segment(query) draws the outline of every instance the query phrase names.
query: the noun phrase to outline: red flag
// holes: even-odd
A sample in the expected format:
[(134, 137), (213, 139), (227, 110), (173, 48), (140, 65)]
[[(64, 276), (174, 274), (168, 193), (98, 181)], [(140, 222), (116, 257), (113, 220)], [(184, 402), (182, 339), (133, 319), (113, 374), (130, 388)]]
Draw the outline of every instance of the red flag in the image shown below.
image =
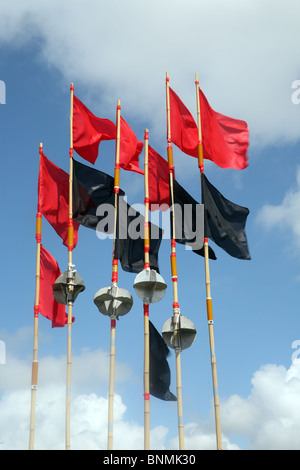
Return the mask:
[(191, 156), (197, 157), (198, 131), (197, 126), (191, 114), (184, 104), (170, 86), (169, 88), (170, 94), (170, 116), (171, 138), (172, 142), (178, 147), (185, 153)]
[[(57, 233), (62, 238), (64, 246), (68, 246), (68, 233), (69, 211), (69, 175), (50, 161), (44, 154), (41, 154), (40, 165), (38, 188), (38, 211), (42, 213)], [(74, 234), (73, 248), (76, 246), (78, 239), (78, 232), (79, 224), (73, 220)]]
[(233, 168), (238, 170), (246, 168), (248, 164), (247, 150), (249, 145), (249, 133), (246, 121), (244, 121), (232, 118), (218, 113), (211, 108), (203, 92), (199, 89), (201, 119), (203, 146), (203, 157), (212, 160), (219, 166), (223, 168)]
[[(167, 210), (169, 206), (170, 202), (169, 189), (169, 169), (168, 162), (163, 158), (149, 145), (148, 148), (148, 169), (149, 191), (149, 209), (151, 210), (162, 209)], [(163, 207), (156, 207), (156, 209), (152, 208), (153, 203)], [(167, 205), (164, 209), (163, 204)]]
[(67, 322), (67, 315), (65, 311), (65, 305), (59, 303), (54, 299), (52, 286), (55, 281), (61, 274), (58, 264), (51, 254), (41, 245), (40, 250), (40, 279), (39, 302), (39, 312), (46, 318), (52, 321), (52, 327), (63, 327)]
[[(110, 120), (97, 117), (74, 95), (73, 106), (73, 146), (76, 152), (83, 158), (93, 164), (94, 164), (98, 156), (99, 146), (100, 142), (106, 140), (111, 140), (116, 139), (116, 125)], [(125, 120), (121, 116), (120, 143), (120, 167), (125, 170), (137, 172), (143, 174), (143, 170), (139, 169), (139, 161), (138, 157), (142, 150), (143, 146), (143, 142), (138, 142), (134, 133)]]
[(120, 167), (128, 171), (133, 171), (144, 175), (144, 171), (139, 167), (139, 156), (143, 148), (143, 142), (138, 141), (136, 136), (133, 131), (124, 119), (121, 116), (120, 135)]
[[(245, 121), (234, 119), (216, 112), (212, 109), (203, 93), (199, 89), (200, 101), (201, 124), (203, 147), (203, 157), (212, 161), (219, 166), (223, 168), (244, 169), (248, 164), (247, 149), (249, 145), (249, 134), (247, 124)], [(197, 126), (190, 112), (173, 90), (170, 88), (170, 109), (171, 131), (171, 140), (176, 145), (185, 153), (197, 158), (198, 132)]]
[(74, 95), (73, 106), (73, 146), (76, 152), (83, 158), (93, 164), (94, 164), (97, 158), (100, 142), (104, 140), (111, 140), (116, 138), (116, 126), (112, 121), (94, 116), (88, 108)]

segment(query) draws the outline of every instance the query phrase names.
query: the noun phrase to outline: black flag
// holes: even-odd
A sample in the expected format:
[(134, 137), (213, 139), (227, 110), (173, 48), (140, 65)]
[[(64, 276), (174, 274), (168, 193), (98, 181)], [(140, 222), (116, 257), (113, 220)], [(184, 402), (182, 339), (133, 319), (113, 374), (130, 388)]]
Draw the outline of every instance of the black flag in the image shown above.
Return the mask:
[[(85, 227), (107, 234), (113, 234), (114, 228), (114, 206), (115, 202), (114, 183), (114, 178), (105, 173), (78, 162), (73, 158), (73, 219)], [(133, 209), (124, 199), (125, 193), (120, 188), (118, 198), (118, 217), (116, 237), (115, 258), (120, 260), (123, 271), (138, 273), (143, 270), (144, 264), (144, 217), (138, 212)], [(158, 260), (158, 255), (163, 233), (162, 229), (151, 223), (149, 224), (150, 236), (150, 250), (149, 255), (151, 268), (156, 269), (159, 273)], [(140, 236), (136, 238), (136, 233), (139, 229)]]
[(166, 401), (177, 401), (176, 397), (169, 390), (171, 378), (170, 370), (167, 358), (169, 354), (169, 349), (161, 335), (157, 331), (153, 324), (149, 320), (150, 346), (150, 368), (149, 372), (150, 390), (151, 395)]
[[(174, 178), (173, 188), (175, 208), (178, 204), (182, 209), (181, 213), (175, 209), (175, 234), (176, 242), (182, 244), (191, 245), (193, 252), (201, 256), (204, 256), (204, 249), (203, 244), (204, 234), (203, 219), (197, 217), (197, 207), (199, 204)], [(209, 246), (209, 258), (215, 260), (216, 256), (213, 250)], [(202, 227), (196, 226), (200, 223), (202, 223)], [(193, 236), (194, 232), (198, 235)], [(190, 214), (186, 212), (190, 210)], [(194, 246), (198, 244), (198, 247)]]
[(248, 247), (247, 239), (245, 231), (246, 220), (249, 213), (249, 209), (238, 205), (228, 200), (211, 184), (202, 172), (202, 202), (204, 205), (204, 226), (205, 236), (209, 238), (213, 241), (231, 256), (236, 258), (248, 260), (251, 259)]
[[(121, 197), (118, 200), (118, 211), (117, 228), (114, 258), (121, 260), (122, 270), (133, 273), (140, 273), (144, 268), (144, 222), (145, 220), (143, 215), (136, 211)], [(149, 260), (150, 268), (156, 270), (159, 274), (158, 254), (160, 246), (162, 240), (163, 230), (159, 227), (149, 222), (150, 243)]]
[[(96, 215), (97, 208), (101, 205), (108, 204), (113, 208), (115, 199), (114, 186), (114, 178), (105, 173), (78, 162), (73, 158), (73, 219), (82, 225), (89, 228), (96, 230), (98, 224), (104, 217), (104, 215)], [(124, 193), (121, 189), (119, 195), (124, 195)]]

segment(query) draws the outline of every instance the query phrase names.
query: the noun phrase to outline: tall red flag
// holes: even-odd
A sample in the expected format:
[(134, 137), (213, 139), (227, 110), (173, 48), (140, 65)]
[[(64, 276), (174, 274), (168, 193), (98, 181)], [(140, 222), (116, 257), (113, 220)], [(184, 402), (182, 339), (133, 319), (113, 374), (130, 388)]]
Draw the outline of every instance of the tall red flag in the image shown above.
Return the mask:
[[(97, 117), (74, 95), (73, 106), (73, 146), (76, 152), (83, 158), (93, 164), (94, 164), (98, 156), (100, 142), (107, 140), (115, 140), (117, 135), (116, 126), (111, 120)], [(125, 120), (121, 116), (120, 143), (120, 167), (128, 171), (132, 171), (143, 174), (143, 170), (139, 169), (139, 156), (143, 147), (143, 142), (138, 142), (135, 134)]]
[(97, 158), (100, 142), (104, 140), (111, 140), (116, 138), (116, 126), (111, 120), (95, 117), (88, 108), (74, 95), (73, 106), (73, 146), (76, 152), (83, 158), (93, 164), (94, 164)]
[(137, 138), (133, 131), (127, 123), (121, 116), (120, 135), (120, 167), (128, 171), (133, 171), (144, 175), (144, 171), (139, 167), (139, 156), (143, 148), (143, 142), (137, 140)]
[(203, 147), (203, 157), (212, 160), (219, 166), (223, 168), (233, 168), (238, 170), (246, 168), (248, 164), (247, 150), (249, 146), (249, 134), (247, 122), (226, 116), (215, 111), (211, 108), (203, 92), (199, 90), (201, 116), (201, 120)]
[(172, 142), (178, 147), (185, 153), (193, 157), (197, 157), (198, 131), (197, 126), (191, 114), (187, 108), (170, 86), (169, 88), (170, 94), (170, 116), (171, 138)]
[(58, 264), (51, 254), (41, 245), (40, 250), (40, 279), (39, 302), (39, 312), (46, 318), (52, 321), (52, 327), (63, 327), (67, 322), (67, 315), (65, 309), (65, 305), (59, 303), (54, 299), (52, 286), (55, 281), (61, 274)]
[[(201, 90), (199, 90), (200, 100), (201, 124), (203, 148), (203, 157), (212, 161), (219, 166), (223, 168), (243, 169), (247, 167), (248, 163), (247, 151), (249, 144), (249, 134), (246, 122), (223, 115), (214, 111), (210, 106), (206, 98)], [(180, 148), (185, 153), (197, 158), (198, 131), (197, 126), (191, 114), (184, 104), (173, 90), (169, 87), (170, 93), (170, 104), (171, 138), (172, 142)]]
[[(44, 154), (41, 154), (38, 187), (38, 211), (42, 213), (57, 233), (62, 238), (64, 246), (68, 246), (68, 232), (69, 210), (69, 175), (50, 161)], [(74, 241), (73, 246), (75, 249), (78, 239), (78, 229), (80, 225), (75, 221), (73, 221), (74, 233)]]
[[(169, 185), (169, 169), (168, 162), (163, 158), (149, 145), (148, 148), (148, 169), (149, 191), (149, 209), (152, 210), (161, 209), (167, 210), (169, 206), (170, 202)], [(161, 206), (155, 208), (151, 206), (155, 204), (155, 205)], [(165, 208), (161, 205), (166, 204)]]

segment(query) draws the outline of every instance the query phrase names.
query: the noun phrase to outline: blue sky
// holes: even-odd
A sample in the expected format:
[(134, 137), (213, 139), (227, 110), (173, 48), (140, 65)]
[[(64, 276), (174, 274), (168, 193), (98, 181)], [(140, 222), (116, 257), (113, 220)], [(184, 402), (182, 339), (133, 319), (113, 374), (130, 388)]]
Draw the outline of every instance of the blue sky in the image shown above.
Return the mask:
[[(165, 75), (169, 72), (171, 86), (186, 104), (196, 119), (195, 72), (199, 77), (200, 85), (212, 107), (218, 112), (247, 121), (250, 134), (249, 167), (243, 171), (223, 170), (210, 162), (204, 161), (207, 178), (229, 199), (250, 209), (246, 229), (252, 261), (235, 260), (211, 242), (218, 259), (210, 263), (217, 368), (221, 409), (221, 428), (224, 449), (299, 449), (300, 367), (297, 357), (299, 332), (300, 206), (300, 104), (292, 101), (292, 83), (300, 78), (297, 46), (300, 34), (296, 19), (300, 8), (296, 1), (278, 2), (197, 1), (179, 2), (126, 2), (126, 10), (122, 2), (40, 2), (27, 0), (20, 2), (2, 2), (0, 9), (0, 79), (6, 84), (6, 104), (0, 104), (0, 133), (2, 222), (1, 239), (2, 253), (0, 338), (6, 344), (6, 363), (0, 365), (0, 449), (28, 449), (35, 273), (35, 218), (37, 205), (38, 151), (41, 141), (46, 156), (65, 171), (69, 169), (69, 142), (70, 82), (74, 83), (76, 95), (98, 116), (115, 120), (117, 100), (121, 100), (121, 114), (141, 141), (148, 127), (150, 145), (166, 158)], [(72, 334), (72, 362), (71, 449), (106, 449), (109, 346), (109, 320), (99, 313), (93, 302), (95, 291), (110, 284), (112, 241), (98, 239), (93, 231), (81, 227), (73, 259), (77, 270), (84, 280), (87, 289), (75, 301)], [(215, 449), (215, 442), (203, 259), (177, 245), (179, 303), (183, 314), (193, 321), (197, 330), (196, 343), (182, 353), (183, 410), (186, 449)], [(143, 306), (133, 289), (135, 275), (120, 271), (118, 284), (132, 292), (134, 303), (132, 310), (116, 324), (116, 372), (115, 449), (143, 449)], [(48, 320), (39, 317), (39, 383), (37, 395), (36, 449), (64, 449), (66, 361), (67, 329), (52, 329)], [(150, 397), (151, 449), (178, 449), (176, 405)], [(172, 313), (172, 290), (170, 268), (170, 241), (163, 240), (159, 257), (160, 271), (168, 286), (165, 299), (150, 306), (150, 319), (159, 330)], [(195, 199), (200, 199), (200, 180), (196, 160), (173, 147), (177, 179)], [(43, 219), (42, 242), (57, 260), (63, 272), (67, 266), (67, 251), (47, 221)], [(143, 202), (143, 176), (121, 170), (121, 184), (131, 204)], [(114, 143), (103, 141), (95, 167), (113, 175), (114, 161)], [(171, 392), (176, 393), (175, 357), (172, 350), (169, 359), (172, 375)]]

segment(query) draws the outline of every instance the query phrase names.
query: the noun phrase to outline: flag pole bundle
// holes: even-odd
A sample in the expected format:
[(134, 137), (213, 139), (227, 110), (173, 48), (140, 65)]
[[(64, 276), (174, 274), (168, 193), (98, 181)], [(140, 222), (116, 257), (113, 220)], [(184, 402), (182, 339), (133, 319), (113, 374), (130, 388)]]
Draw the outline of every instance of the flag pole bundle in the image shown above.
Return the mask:
[[(36, 216), (36, 260), (35, 291), (34, 314), (34, 328), (33, 351), (32, 373), (31, 392), (31, 404), (30, 425), (30, 429), (29, 450), (33, 450), (34, 446), (35, 426), (36, 393), (37, 388), (38, 372), (38, 327), (39, 305), (40, 281), (40, 260), (41, 244), (42, 222), (42, 214), (40, 211), (39, 203), (38, 206), (38, 210)], [(43, 151), (43, 146), (40, 142), (39, 153), (39, 162)]]
[[(69, 175), (59, 168), (46, 158), (43, 152), (43, 147), (40, 143), (39, 152), (38, 207), (36, 218), (36, 239), (37, 243), (36, 262), (35, 300), (34, 305), (34, 340), (32, 374), (32, 385), (29, 450), (34, 448), (35, 419), (35, 407), (38, 372), (38, 362), (37, 358), (38, 348), (38, 317), (40, 312), (46, 318), (52, 321), (52, 328), (59, 327), (64, 327), (68, 322), (67, 315), (65, 309), (65, 297), (55, 291), (55, 285), (61, 274), (57, 261), (53, 257), (44, 247), (41, 243), (42, 216), (44, 216), (63, 240), (64, 245), (68, 246), (68, 215), (69, 193)], [(81, 284), (77, 290), (77, 294), (85, 288)], [(70, 321), (74, 321), (73, 316)]]
[(170, 111), (169, 86), (169, 78), (167, 72), (166, 83), (167, 113), (167, 142), (168, 140), (167, 150), (169, 170), (170, 205), (173, 209), (171, 212), (171, 272), (173, 288), (173, 316), (174, 338), (176, 361), (176, 375), (177, 397), (178, 422), (179, 442), (179, 448), (184, 450), (184, 433), (183, 418), (182, 395), (181, 370), (181, 354), (179, 330), (180, 310), (178, 300), (178, 286), (176, 252), (175, 227), (175, 216), (174, 199), (173, 182), (174, 172), (173, 155), (171, 143)]
[(143, 300), (144, 322), (144, 450), (150, 450), (150, 346), (149, 315), (149, 304), (160, 301), (164, 295), (167, 287), (161, 275), (155, 270), (150, 268), (150, 257), (149, 255), (151, 246), (149, 222), (149, 175), (148, 171), (149, 163), (148, 164), (149, 156), (149, 132), (145, 128), (144, 141), (144, 197), (145, 210), (144, 225), (144, 269), (136, 277), (134, 283), (134, 287), (138, 296)]
[[(79, 293), (85, 289), (83, 281), (80, 275), (75, 271), (73, 262), (74, 236), (73, 205), (73, 111), (74, 87), (72, 82), (70, 89), (70, 141), (69, 160), (68, 193), (68, 221), (66, 221), (68, 227), (67, 234), (68, 262), (67, 271), (60, 275), (53, 284), (53, 295), (56, 301), (68, 307), (67, 320), (67, 366), (66, 389), (66, 409), (65, 446), (66, 450), (70, 450), (70, 418), (71, 396), (71, 378), (72, 348), (71, 337), (73, 317), (73, 304)], [(76, 244), (77, 242), (77, 236), (78, 225), (76, 222)], [(60, 202), (59, 200), (58, 211), (61, 211)]]
[[(112, 286), (117, 286), (118, 280), (118, 259), (115, 259), (114, 255), (115, 251), (117, 218), (119, 193), (120, 169), (119, 165), (120, 145), (120, 115), (121, 109), (120, 102), (119, 99), (117, 105), (116, 120), (117, 124), (116, 125), (117, 130), (116, 141), (115, 159), (114, 182), (115, 201), (114, 206), (114, 229), (113, 248), (112, 271)], [(113, 313), (110, 317), (111, 326), (110, 331), (110, 357), (109, 380), (108, 407), (108, 438), (107, 447), (109, 451), (113, 448), (113, 413), (114, 391), (115, 358), (115, 341), (116, 319), (115, 315)]]
[[(73, 248), (73, 206), (72, 202), (73, 198), (72, 184), (73, 178), (73, 105), (74, 87), (71, 83), (70, 90), (70, 159), (69, 182), (69, 206), (68, 241), (68, 273), (73, 270), (73, 258), (72, 254)], [(72, 317), (73, 303), (69, 295), (68, 302), (68, 314), (67, 337), (67, 372), (66, 395), (66, 450), (70, 450), (70, 418), (71, 386), (71, 366), (72, 362), (71, 355), (71, 341)], [(72, 285), (70, 283), (69, 292), (71, 293), (72, 289)]]
[(200, 89), (197, 74), (196, 77), (197, 106), (198, 126), (188, 109), (172, 89), (170, 87), (170, 101), (172, 125), (172, 131), (171, 140), (182, 152), (198, 159), (198, 165), (200, 170), (202, 202), (204, 213), (204, 250), (193, 250), (200, 255), (204, 252), (205, 266), (207, 315), (209, 330), (214, 397), (217, 443), (218, 449), (222, 449), (219, 410), (219, 401), (217, 385), (216, 363), (213, 332), (213, 319), (209, 270), (209, 258), (217, 259), (208, 244), (208, 237), (231, 256), (241, 259), (251, 259), (249, 252), (245, 230), (246, 220), (250, 209), (235, 204), (224, 197), (208, 180), (204, 173), (203, 159), (209, 159), (222, 168), (230, 168), (240, 170), (246, 168), (248, 164), (247, 150), (249, 145), (249, 135), (247, 122), (220, 114), (212, 109), (203, 93)]
[[(218, 389), (217, 374), (215, 350), (213, 322), (213, 314), (211, 293), (210, 284), (209, 259), (208, 248), (208, 238), (205, 236), (204, 241), (205, 277), (206, 289), (206, 295), (207, 317), (209, 333), (210, 349), (211, 363), (213, 386), (214, 405), (217, 447), (218, 451), (222, 449), (221, 427), (220, 422), (220, 411)], [(196, 86), (197, 108), (198, 136), (199, 140), (197, 146), (198, 160), (198, 164), (200, 172), (201, 184), (202, 182), (202, 175), (204, 174), (203, 149), (200, 104), (198, 75), (196, 74), (195, 84)]]
[(108, 424), (107, 447), (110, 451), (113, 447), (113, 414), (114, 392), (115, 355), (115, 339), (116, 321), (119, 316), (127, 314), (131, 309), (133, 302), (131, 294), (126, 290), (118, 287), (118, 258), (115, 256), (116, 252), (116, 239), (118, 231), (118, 226), (120, 219), (120, 200), (119, 196), (120, 190), (120, 149), (121, 109), (120, 100), (118, 100), (116, 114), (116, 135), (115, 158), (114, 181), (114, 224), (113, 243), (112, 272), (111, 287), (103, 288), (96, 292), (94, 299), (94, 304), (98, 307), (99, 311), (105, 315), (109, 315), (111, 323), (110, 332), (110, 356), (109, 379), (108, 406)]
[[(143, 303), (144, 315), (144, 450), (150, 450), (150, 365), (149, 360), (150, 352), (149, 329), (149, 303)], [(150, 269), (149, 258), (150, 241), (149, 226), (149, 195), (148, 172), (148, 138), (149, 140), (148, 130), (145, 130), (145, 138), (144, 136), (145, 145), (144, 154), (145, 152), (144, 165), (145, 199), (145, 211), (144, 234), (144, 269)]]

